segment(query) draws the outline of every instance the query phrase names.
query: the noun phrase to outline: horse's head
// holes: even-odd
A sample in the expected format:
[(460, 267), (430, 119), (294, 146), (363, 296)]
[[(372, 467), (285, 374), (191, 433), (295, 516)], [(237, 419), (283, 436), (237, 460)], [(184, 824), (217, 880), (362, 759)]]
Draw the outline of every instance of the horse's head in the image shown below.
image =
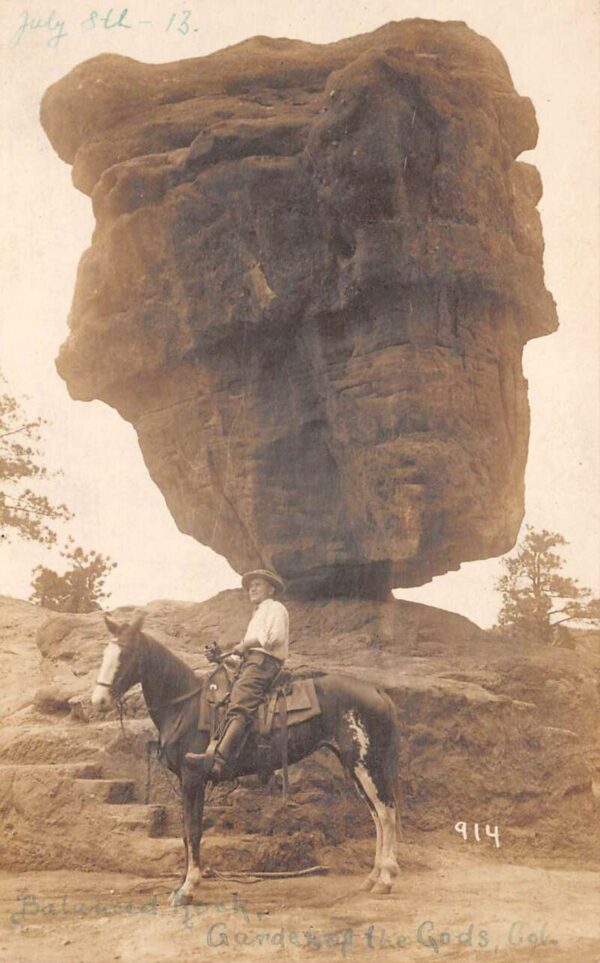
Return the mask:
[(143, 613), (130, 624), (126, 623), (119, 624), (105, 615), (105, 622), (113, 637), (107, 644), (101, 666), (91, 700), (94, 706), (108, 708), (130, 688), (140, 680), (139, 655), (144, 639), (140, 631), (144, 618)]

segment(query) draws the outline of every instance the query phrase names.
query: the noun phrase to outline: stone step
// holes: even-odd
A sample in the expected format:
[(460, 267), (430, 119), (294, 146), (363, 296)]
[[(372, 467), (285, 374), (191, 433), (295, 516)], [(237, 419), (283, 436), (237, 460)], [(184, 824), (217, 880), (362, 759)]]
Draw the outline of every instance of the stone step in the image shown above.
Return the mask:
[[(97, 757), (98, 753), (110, 746), (119, 738), (120, 730), (117, 720), (109, 720), (87, 725), (71, 722), (54, 722), (43, 725), (26, 722), (16, 725), (3, 724), (0, 728), (0, 762), (9, 764), (58, 763), (70, 764), (76, 761), (86, 762)], [(145, 742), (155, 734), (154, 728), (147, 718), (141, 719), (127, 719), (126, 724), (127, 736), (140, 741), (141, 745), (145, 747)]]
[(111, 831), (120, 834), (142, 831), (145, 835), (154, 838), (164, 836), (164, 832), (167, 814), (166, 807), (158, 804), (114, 803), (110, 807), (109, 816), (111, 823)]
[(0, 776), (14, 772), (20, 773), (30, 771), (34, 774), (50, 774), (84, 780), (97, 780), (102, 778), (103, 769), (101, 764), (90, 762), (77, 762), (75, 763), (12, 763), (0, 764)]
[(83, 798), (96, 802), (121, 804), (133, 801), (135, 794), (135, 784), (133, 780), (115, 779), (92, 779), (87, 778), (74, 780), (74, 786), (76, 790)]

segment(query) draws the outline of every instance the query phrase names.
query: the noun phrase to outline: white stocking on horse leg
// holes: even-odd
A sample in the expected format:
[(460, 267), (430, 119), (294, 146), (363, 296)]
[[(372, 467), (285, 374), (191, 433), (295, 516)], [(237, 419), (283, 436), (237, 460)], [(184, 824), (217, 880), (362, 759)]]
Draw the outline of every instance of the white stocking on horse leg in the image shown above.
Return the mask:
[(365, 888), (370, 888), (373, 893), (387, 893), (391, 892), (393, 881), (398, 871), (395, 852), (396, 842), (396, 812), (395, 807), (386, 805), (380, 800), (377, 789), (366, 768), (363, 764), (359, 763), (355, 770), (355, 774), (371, 804), (371, 808), (377, 828), (377, 848), (375, 868), (367, 879), (372, 881), (372, 887), (365, 885)]
[[(345, 716), (359, 757), (352, 767), (353, 775), (360, 785), (369, 802), (371, 811), (377, 827), (377, 847), (375, 868), (368, 878), (365, 888), (370, 888), (369, 884), (372, 880), (372, 893), (389, 893), (398, 870), (395, 853), (396, 839), (396, 812), (395, 805), (386, 803), (381, 799), (375, 781), (369, 770), (369, 756), (370, 740), (366, 727), (351, 710)], [(388, 795), (393, 799), (393, 786), (388, 786)], [(385, 780), (389, 777), (380, 772), (379, 778)]]
[(398, 868), (395, 851), (396, 847), (396, 811), (394, 806), (385, 805), (378, 800), (377, 809), (382, 827), (382, 833), (383, 837), (379, 879), (373, 888), (373, 892), (387, 893), (391, 892), (394, 879), (398, 872)]
[(185, 905), (191, 902), (201, 879), (201, 872), (199, 866), (194, 866), (189, 864), (185, 879), (181, 887), (172, 894), (171, 901), (173, 905)]
[(380, 821), (376, 811), (371, 806), (369, 802), (369, 809), (375, 825), (376, 831), (376, 851), (374, 865), (372, 870), (360, 887), (362, 891), (371, 891), (373, 887), (379, 879), (383, 836)]
[(200, 857), (200, 848), (203, 806), (204, 798), (204, 785), (196, 781), (194, 774), (184, 770), (182, 783), (183, 795), (184, 823), (184, 841), (186, 852), (186, 874), (181, 887), (172, 894), (171, 901), (174, 905), (192, 903), (195, 892), (201, 882)]

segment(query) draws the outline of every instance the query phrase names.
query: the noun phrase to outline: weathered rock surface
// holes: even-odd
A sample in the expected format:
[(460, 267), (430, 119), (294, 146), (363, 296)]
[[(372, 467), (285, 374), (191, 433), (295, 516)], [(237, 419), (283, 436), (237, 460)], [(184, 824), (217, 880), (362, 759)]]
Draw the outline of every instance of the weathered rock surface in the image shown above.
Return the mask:
[(36, 633), (40, 626), (47, 621), (48, 612), (27, 602), (0, 595), (0, 676), (2, 680), (0, 691), (0, 722), (21, 707), (30, 703), (36, 691), (44, 680), (42, 669), (42, 658), (36, 642)]
[(543, 282), (539, 174), (516, 157), (536, 144), (537, 127), (531, 102), (515, 93), (504, 59), (493, 45), (460, 23), (410, 20), (328, 46), (258, 37), (207, 57), (158, 66), (107, 54), (81, 64), (46, 92), (40, 116), (54, 148), (72, 166), (75, 185), (92, 196), (97, 225), (92, 245), (81, 260), (67, 339), (57, 364), (74, 398), (101, 398), (134, 424), (146, 462), (179, 528), (225, 555), (238, 572), (259, 563), (276, 566), (297, 594), (385, 594), (391, 586), (420, 584), (466, 560), (500, 554), (512, 546), (522, 517), (529, 416), (521, 359), (524, 342), (556, 328), (555, 308)]

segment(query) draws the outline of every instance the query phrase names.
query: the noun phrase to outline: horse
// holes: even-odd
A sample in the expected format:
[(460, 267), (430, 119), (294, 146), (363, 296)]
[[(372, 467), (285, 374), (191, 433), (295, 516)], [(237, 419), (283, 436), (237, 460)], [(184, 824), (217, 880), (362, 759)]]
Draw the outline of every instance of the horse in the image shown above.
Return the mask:
[[(106, 625), (113, 638), (107, 642), (91, 703), (98, 708), (109, 708), (134, 685), (140, 683), (148, 712), (158, 731), (167, 766), (179, 779), (182, 791), (185, 868), (182, 880), (171, 896), (174, 906), (192, 902), (200, 883), (200, 851), (205, 790), (211, 775), (185, 761), (187, 751), (207, 748), (209, 735), (198, 731), (201, 692), (206, 681), (161, 643), (142, 631), (143, 615), (130, 623), (118, 623), (105, 615)], [(349, 676), (314, 673), (313, 680), (321, 710), (321, 714), (288, 728), (288, 758), (291, 765), (323, 747), (333, 751), (365, 800), (375, 824), (376, 844), (374, 865), (360, 889), (379, 894), (389, 894), (398, 871), (396, 851), (397, 803), (396, 799), (397, 745), (395, 708), (389, 696), (373, 686)], [(256, 735), (251, 732), (235, 764), (235, 776), (255, 774), (259, 767)], [(270, 735), (273, 767), (277, 769), (277, 736)]]

